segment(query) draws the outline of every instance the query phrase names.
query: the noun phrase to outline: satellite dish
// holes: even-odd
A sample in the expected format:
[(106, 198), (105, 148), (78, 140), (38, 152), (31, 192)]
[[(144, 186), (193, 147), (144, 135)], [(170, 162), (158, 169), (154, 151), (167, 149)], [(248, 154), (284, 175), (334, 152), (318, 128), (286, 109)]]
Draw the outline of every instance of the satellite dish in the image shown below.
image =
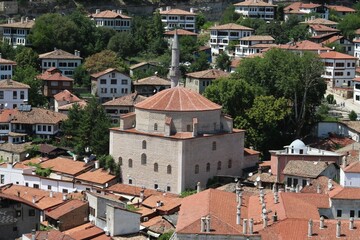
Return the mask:
[(254, 186), (257, 186), (257, 182), (254, 182)]
[(253, 173), (249, 173), (248, 175), (249, 177), (253, 176)]
[(260, 177), (259, 175), (256, 179), (256, 181), (260, 181)]

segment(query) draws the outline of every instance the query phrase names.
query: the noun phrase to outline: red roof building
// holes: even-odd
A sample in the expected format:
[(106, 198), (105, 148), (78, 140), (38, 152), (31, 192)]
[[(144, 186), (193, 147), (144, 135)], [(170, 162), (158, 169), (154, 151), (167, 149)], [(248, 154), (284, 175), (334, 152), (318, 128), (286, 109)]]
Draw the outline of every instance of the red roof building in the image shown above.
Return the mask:
[(65, 90), (67, 90), (71, 92), (73, 89), (73, 84), (74, 80), (73, 79), (63, 75), (59, 69), (52, 67), (48, 69), (43, 73), (37, 76), (38, 79), (43, 81), (43, 92), (44, 96), (48, 97), (52, 97), (57, 94)]

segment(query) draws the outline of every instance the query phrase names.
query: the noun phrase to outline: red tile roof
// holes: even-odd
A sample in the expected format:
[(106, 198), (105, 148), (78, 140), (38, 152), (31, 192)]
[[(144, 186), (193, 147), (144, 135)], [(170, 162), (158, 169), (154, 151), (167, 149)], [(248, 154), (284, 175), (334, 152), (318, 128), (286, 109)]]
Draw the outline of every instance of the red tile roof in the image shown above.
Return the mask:
[(81, 101), (81, 99), (77, 97), (77, 96), (73, 94), (69, 91), (65, 89), (66, 90), (64, 90), (60, 92), (55, 95), (54, 94), (54, 99), (57, 101), (66, 101), (70, 103), (77, 102)]
[[(322, 6), (319, 4), (309, 3), (295, 2), (284, 8), (284, 12), (287, 13), (293, 11), (299, 11), (301, 8), (306, 9), (312, 9)], [(305, 14), (307, 13), (303, 12), (301, 13)]]
[(62, 50), (60, 49), (54, 49), (56, 50), (47, 53), (41, 54), (39, 55), (39, 59), (70, 59), (81, 60), (82, 58), (73, 54), (70, 53)]
[(197, 14), (187, 11), (186, 11), (179, 9), (169, 9), (171, 10), (160, 11), (160, 14), (163, 15), (197, 15)]
[(278, 45), (277, 47), (285, 50), (289, 50), (306, 51), (319, 51), (317, 50), (326, 51), (330, 51), (333, 49), (326, 47), (324, 47), (320, 44), (312, 42), (307, 40), (303, 40), (303, 41), (292, 43), (294, 44), (286, 44)]
[[(144, 196), (147, 197), (151, 196), (152, 195), (162, 195), (165, 193), (151, 189), (143, 189), (143, 188), (131, 185), (123, 184), (119, 183), (113, 185), (106, 189), (108, 190), (108, 191), (120, 194), (121, 194), (140, 197), (140, 191), (143, 190), (144, 190)], [(166, 193), (166, 195), (173, 196), (177, 196), (177, 195), (169, 193)]]
[(334, 192), (330, 192), (330, 195), (331, 199), (335, 199), (350, 200), (360, 200), (360, 188), (354, 187), (342, 187), (340, 186), (331, 191), (333, 191)]
[(333, 36), (326, 40), (321, 43), (325, 45), (328, 44), (333, 43), (344, 38), (345, 37), (338, 35), (334, 35), (336, 36)]
[(35, 25), (35, 21), (31, 20), (27, 20), (29, 21), (25, 21), (21, 22), (22, 21), (11, 23), (1, 24), (0, 27), (13, 28), (21, 28), (30, 29)]
[(13, 115), (12, 118), (11, 123), (34, 124), (58, 124), (58, 123), (67, 119), (67, 116), (64, 114), (45, 109), (41, 108), (33, 108), (29, 111), (21, 111), (17, 110)]
[(324, 25), (318, 24), (311, 24), (309, 27), (318, 32), (340, 32), (340, 30), (329, 27)]
[(197, 36), (199, 35), (193, 32), (182, 29), (175, 29), (177, 30), (173, 30), (165, 32), (164, 35), (171, 36), (173, 36), (175, 33), (176, 32), (178, 36)]
[(114, 71), (117, 71), (118, 73), (118, 70), (114, 68), (109, 68), (105, 70), (97, 73), (91, 74), (91, 77), (96, 78), (98, 78), (106, 74), (108, 74)]
[[(35, 240), (42, 240), (46, 239), (57, 240), (75, 240), (75, 239), (59, 231), (60, 230), (50, 229), (52, 230), (42, 231), (36, 231), (35, 236)], [(28, 239), (32, 239), (32, 234), (30, 233), (26, 234), (24, 234)]]
[(75, 102), (63, 105), (59, 107), (58, 108), (59, 111), (65, 111), (71, 109), (75, 104), (79, 106), (80, 108), (84, 108), (87, 104), (87, 102), (82, 100), (78, 102)]
[[(147, 207), (155, 209), (155, 208), (161, 211), (167, 212), (175, 209), (179, 207), (180, 206), (183, 199), (181, 198), (176, 197), (157, 194), (156, 195), (152, 195), (145, 199), (142, 203), (142, 205)], [(157, 207), (157, 202), (160, 201), (164, 204), (162, 205), (163, 206)]]
[(58, 219), (76, 209), (89, 204), (86, 202), (82, 201), (74, 199), (75, 200), (70, 200), (59, 206), (54, 209), (46, 211), (46, 215), (55, 220), (59, 220)]
[(254, 29), (244, 26), (233, 23), (227, 23), (229, 24), (220, 25), (211, 27), (209, 30), (244, 30), (253, 31)]
[(249, 148), (244, 148), (244, 155), (256, 155), (260, 154), (260, 152)]
[(90, 17), (97, 18), (104, 18), (113, 19), (117, 18), (124, 19), (130, 19), (132, 18), (123, 14), (121, 14), (115, 11), (105, 10), (106, 11), (102, 11), (99, 13), (95, 13), (90, 15)]
[(162, 234), (166, 232), (173, 231), (174, 229), (173, 225), (169, 223), (165, 218), (164, 220), (161, 216), (157, 216), (145, 222), (141, 223), (141, 225), (145, 227), (154, 232)]
[(0, 89), (29, 89), (30, 87), (29, 85), (22, 83), (9, 79), (10, 80), (4, 79), (6, 80), (0, 80)]
[(178, 112), (187, 111), (205, 111), (220, 110), (221, 106), (214, 103), (209, 100), (203, 96), (195, 92), (182, 87), (176, 87), (168, 89), (158, 92), (158, 93), (135, 105), (136, 108), (143, 109), (159, 111), (180, 111)]
[(357, 60), (357, 58), (353, 56), (346, 54), (334, 51), (330, 51), (328, 52), (324, 52), (319, 54), (319, 57), (325, 59), (344, 59)]
[(87, 223), (80, 226), (64, 231), (65, 234), (67, 234), (73, 238), (77, 240), (93, 239), (103, 234), (104, 232), (103, 230), (95, 226), (90, 223)]
[(353, 162), (346, 167), (343, 171), (349, 173), (360, 173), (360, 161), (355, 161), (357, 162)]
[(317, 18), (315, 19), (311, 19), (307, 21), (303, 22), (300, 23), (307, 24), (315, 24), (330, 25), (337, 25), (338, 23), (336, 22), (321, 18)]
[(328, 8), (337, 12), (344, 12), (353, 13), (357, 11), (355, 9), (343, 6), (335, 5), (327, 5), (327, 9)]
[(12, 61), (13, 60), (8, 60), (0, 57), (0, 64), (5, 64), (16, 65), (16, 62)]
[(5, 109), (1, 111), (0, 112), (0, 122), (3, 123), (8, 123), (12, 120), (12, 116), (16, 114), (18, 110), (16, 109)]
[(170, 86), (171, 84), (171, 82), (169, 80), (161, 78), (157, 76), (151, 76), (149, 77), (148, 77), (134, 81), (133, 80), (133, 85), (136, 86), (142, 86), (146, 85), (151, 86), (155, 85), (156, 86)]
[(234, 6), (258, 6), (271, 7), (275, 7), (277, 6), (270, 3), (259, 0), (245, 0), (245, 1), (234, 4)]
[(147, 97), (140, 95), (136, 92), (117, 98), (113, 100), (111, 100), (102, 104), (104, 106), (133, 106), (138, 103), (146, 99)]
[(219, 78), (228, 76), (230, 74), (221, 70), (215, 69), (207, 69), (209, 70), (205, 70), (196, 72), (187, 73), (186, 76), (189, 77), (200, 79), (210, 79), (214, 80)]
[(52, 68), (48, 69), (44, 72), (41, 74), (36, 77), (44, 81), (74, 81), (73, 79), (63, 75), (62, 74), (60, 70)]
[(107, 170), (104, 170), (100, 168), (99, 169), (93, 170), (91, 170), (77, 176), (75, 179), (93, 183), (98, 184), (104, 184), (109, 182), (115, 179), (116, 177), (108, 172)]

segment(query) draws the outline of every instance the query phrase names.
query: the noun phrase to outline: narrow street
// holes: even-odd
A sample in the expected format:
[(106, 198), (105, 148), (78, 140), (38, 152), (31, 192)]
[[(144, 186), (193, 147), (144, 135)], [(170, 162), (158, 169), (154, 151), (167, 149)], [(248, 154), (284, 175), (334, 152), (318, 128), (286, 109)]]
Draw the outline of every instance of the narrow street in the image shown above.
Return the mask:
[[(333, 109), (339, 112), (342, 112), (344, 118), (346, 119), (349, 117), (347, 116), (353, 109), (358, 115), (359, 118), (360, 116), (360, 103), (359, 105), (354, 103), (352, 98), (348, 99), (346, 99), (339, 95), (328, 90), (327, 89), (325, 97), (329, 94), (335, 95), (334, 96), (335, 101), (336, 99), (337, 107)], [(343, 105), (345, 106), (341, 106), (341, 103), (345, 104)]]

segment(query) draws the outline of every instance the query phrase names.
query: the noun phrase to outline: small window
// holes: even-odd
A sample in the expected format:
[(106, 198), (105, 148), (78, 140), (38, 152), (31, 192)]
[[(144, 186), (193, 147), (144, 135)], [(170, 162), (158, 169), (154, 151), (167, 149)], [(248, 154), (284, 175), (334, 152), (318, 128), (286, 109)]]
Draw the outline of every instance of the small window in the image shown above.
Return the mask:
[(52, 189), (51, 185), (48, 185), (47, 189), (50, 190)]
[(156, 122), (154, 125), (154, 131), (157, 131), (158, 129), (158, 124)]
[(210, 163), (207, 163), (206, 166), (206, 172), (210, 172)]
[(130, 184), (132, 184), (132, 179), (129, 179), (128, 182)]
[(198, 174), (199, 172), (199, 165), (195, 165), (195, 174)]
[(212, 143), (212, 150), (216, 150), (216, 142), (214, 140)]
[(222, 161), (218, 161), (217, 166), (217, 170), (221, 170), (222, 167), (221, 164), (222, 166), (221, 162)]
[(305, 187), (307, 185), (307, 181), (303, 179), (302, 182), (302, 186)]
[(122, 81), (122, 85), (127, 85), (128, 84), (128, 80), (124, 79)]
[(62, 189), (62, 193), (68, 193), (68, 189)]
[(146, 149), (147, 147), (147, 143), (144, 139), (142, 142), (142, 149)]
[(112, 85), (116, 85), (117, 83), (117, 79), (111, 79), (111, 83)]
[(171, 191), (171, 187), (169, 186), (167, 186), (167, 192), (170, 192)]
[(119, 167), (120, 166), (124, 165), (123, 164), (122, 157), (119, 157), (118, 160)]
[(360, 218), (360, 209), (358, 212), (358, 218)]
[(342, 217), (342, 210), (337, 210), (337, 217)]
[(303, 149), (300, 149), (299, 152), (299, 154), (303, 154)]
[(228, 162), (228, 168), (232, 168), (232, 159), (229, 159)]
[(5, 180), (5, 175), (1, 174), (0, 177), (0, 184), (4, 184)]
[(14, 226), (13, 229), (14, 232), (18, 231), (18, 230), (17, 226)]
[(128, 167), (131, 168), (133, 167), (133, 163), (132, 159), (129, 159), (128, 162)]
[(25, 185), (27, 188), (29, 186), (28, 182), (26, 182)]
[(353, 217), (354, 219), (355, 215), (355, 210), (350, 210), (350, 217)]
[(154, 189), (158, 189), (158, 184), (154, 184)]
[(29, 209), (29, 216), (35, 216), (35, 209)]
[(100, 84), (106, 84), (106, 79), (100, 79)]
[(172, 173), (172, 169), (171, 165), (168, 165), (167, 168), (167, 174), (171, 174)]
[(147, 161), (147, 157), (146, 154), (143, 153), (141, 156), (141, 161), (142, 165), (146, 165)]
[(154, 172), (158, 172), (158, 163), (154, 163)]
[(33, 184), (33, 188), (39, 189), (39, 185), (37, 184)]

